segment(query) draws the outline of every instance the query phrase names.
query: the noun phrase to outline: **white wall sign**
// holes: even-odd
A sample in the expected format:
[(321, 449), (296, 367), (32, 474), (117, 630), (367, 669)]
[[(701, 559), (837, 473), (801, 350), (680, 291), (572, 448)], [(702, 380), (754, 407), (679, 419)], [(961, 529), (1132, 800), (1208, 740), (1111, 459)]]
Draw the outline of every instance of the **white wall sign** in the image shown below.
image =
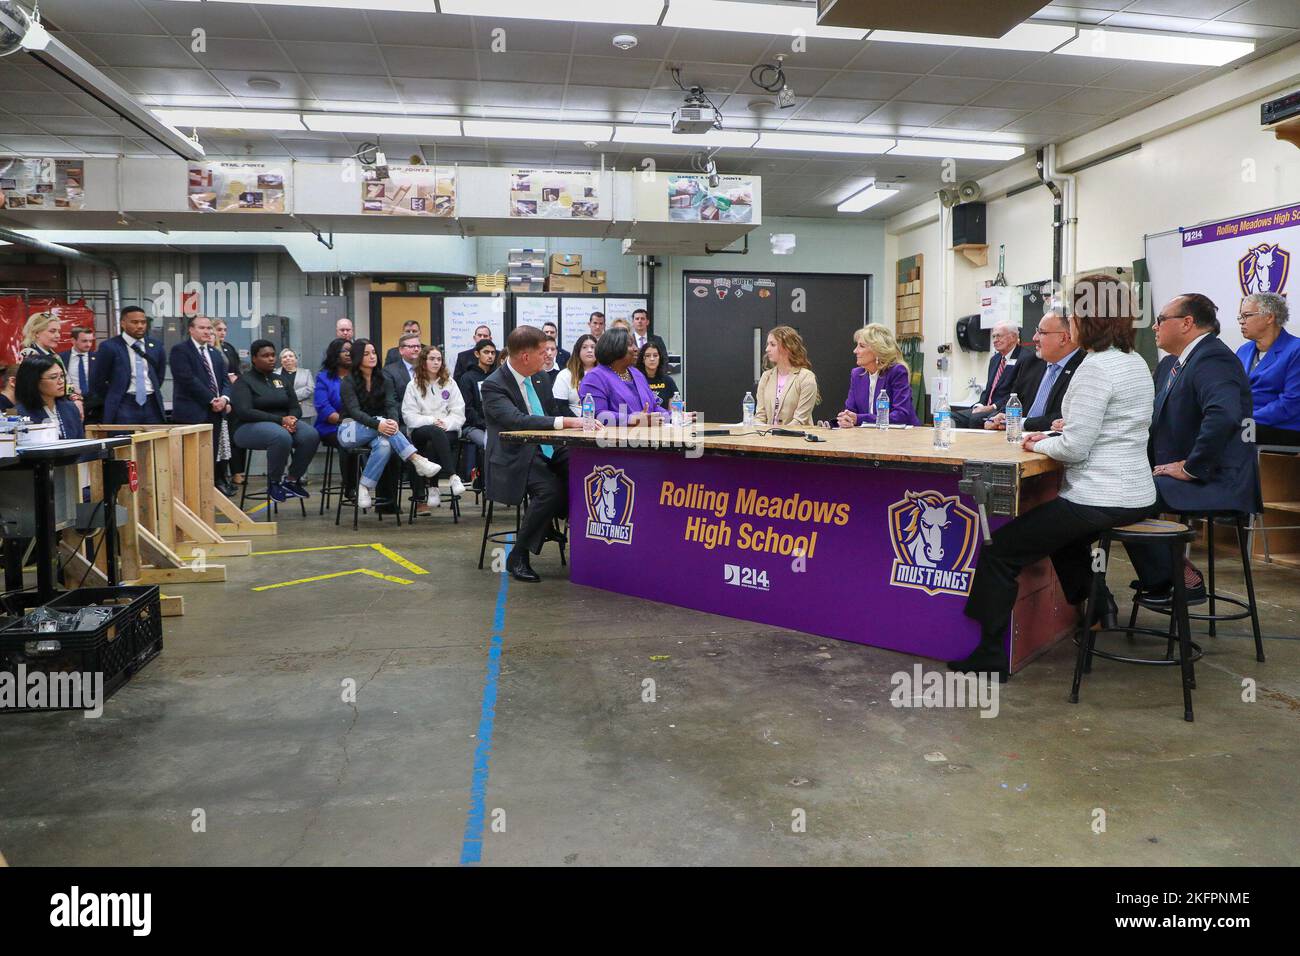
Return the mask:
[(547, 321), (552, 322), (559, 326), (559, 298), (552, 296), (539, 297), (515, 296), (516, 326), (529, 325), (540, 329)]
[(561, 298), (561, 347), (572, 353), (574, 343), (581, 335), (590, 331), (589, 322), (591, 313), (597, 311), (605, 312), (605, 300), (601, 298)]
[(492, 341), (500, 348), (504, 348), (504, 314), (505, 296), (485, 296), (445, 297), (443, 301), (445, 353), (451, 362), (464, 350), (472, 348), (474, 344), (473, 331), (482, 324), (492, 330)]

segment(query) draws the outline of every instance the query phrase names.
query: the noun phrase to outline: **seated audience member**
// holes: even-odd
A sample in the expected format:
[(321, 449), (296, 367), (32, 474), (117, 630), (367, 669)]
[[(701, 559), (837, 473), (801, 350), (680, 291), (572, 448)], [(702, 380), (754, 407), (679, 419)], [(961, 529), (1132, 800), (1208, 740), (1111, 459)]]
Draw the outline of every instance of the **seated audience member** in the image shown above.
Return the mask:
[(63, 365), (48, 354), (29, 355), (18, 367), (15, 385), (15, 403), (14, 414), (29, 418), (34, 423), (52, 421), (58, 423), (60, 440), (84, 439), (85, 435), (82, 417), (75, 403), (67, 397)]
[(399, 405), (391, 379), (378, 368), (378, 352), (373, 342), (357, 338), (353, 344), (354, 365), (350, 375), (342, 381), (341, 394), (345, 416), (338, 433), (339, 446), (352, 450), (368, 448), (370, 453), (357, 489), (358, 506), (368, 510), (374, 503), (373, 493), (393, 452), (402, 460), (411, 464), (421, 478), (432, 478), (440, 471), (439, 466), (423, 457), (399, 429)]
[(548, 378), (540, 373), (543, 356), (544, 335), (532, 326), (520, 326), (510, 333), (506, 343), (511, 356), (507, 364), (490, 375), (483, 383), (483, 409), (489, 433), (488, 445), (491, 465), (488, 471), (487, 492), (492, 500), (519, 505), (527, 494), (529, 501), (516, 541), (506, 560), (506, 570), (517, 580), (534, 583), (541, 579), (530, 566), (529, 553), (539, 554), (545, 540), (556, 535), (551, 529), (554, 519), (568, 517), (568, 456), (566, 448), (541, 444), (500, 442), (501, 431), (581, 428), (581, 419), (562, 416), (553, 418), (544, 412), (553, 402)]
[(222, 353), (211, 346), (214, 335), (211, 318), (201, 315), (192, 315), (187, 320), (187, 337), (171, 348), (169, 361), (173, 374), (173, 395), (171, 421), (177, 424), (209, 424), (212, 428), (214, 486), (229, 497), (235, 490), (229, 479), (227, 463), (232, 456), (231, 437), (227, 414), (231, 406), (230, 397), (231, 385), (226, 376)]
[(892, 333), (883, 325), (871, 324), (854, 332), (856, 366), (851, 373), (849, 390), (844, 409), (836, 419), (840, 428), (876, 423), (875, 404), (882, 389), (890, 396), (890, 424), (919, 425), (919, 420), (914, 411), (910, 380), (910, 371)]
[(598, 340), (604, 333), (606, 329), (606, 321), (605, 314), (600, 311), (593, 311), (589, 318), (589, 333)]
[[(1150, 428), (1148, 455), (1158, 494), (1155, 513), (1189, 513), (1211, 511), (1258, 513), (1261, 509), (1256, 452), (1244, 433), (1243, 423), (1253, 415), (1251, 385), (1241, 361), (1220, 339), (1215, 303), (1200, 293), (1189, 293), (1170, 300), (1156, 317), (1156, 344), (1167, 354), (1156, 370), (1154, 412)], [(1173, 574), (1183, 573), (1189, 601), (1201, 602), (1206, 596), (1202, 575), (1186, 558), (1182, 568), (1174, 568), (1166, 546), (1127, 545), (1128, 551), (1148, 601), (1171, 602)], [(1066, 433), (1075, 426), (1067, 414)]]
[(314, 394), (315, 378), (309, 369), (300, 368), (296, 351), (290, 348), (286, 348), (280, 351), (278, 372), (281, 372), (291, 384), (303, 410), (302, 420), (314, 425), (316, 414), (314, 403)]
[(105, 424), (159, 424), (166, 421), (162, 404), (162, 388), (166, 373), (166, 358), (161, 344), (147, 337), (148, 319), (143, 309), (137, 306), (127, 306), (121, 312), (119, 322), (121, 333), (106, 339), (99, 348), (92, 389), (104, 401), (103, 420)]
[[(401, 408), (402, 418), (408, 430), (410, 439), (420, 453), (440, 466), (440, 474), (449, 475), (451, 492), (458, 497), (465, 491), (461, 478), (455, 473), (456, 461), (455, 447), (465, 420), (464, 398), (444, 363), (442, 350), (435, 346), (427, 346), (421, 351), (412, 380), (406, 387)], [(434, 507), (441, 505), (436, 476), (432, 482)], [(431, 504), (426, 501), (416, 505), (416, 514), (429, 514)]]
[[(1075, 283), (1072, 336), (1086, 354), (1065, 400), (1064, 412), (1069, 424), (1060, 436), (1050, 437), (1039, 431), (1024, 435), (1023, 449), (1038, 452), (1066, 464), (1059, 496), (1027, 511), (994, 532), (991, 543), (982, 547), (964, 613), (980, 623), (981, 639), (969, 657), (948, 663), (953, 670), (998, 673), (1004, 681), (1010, 672), (1005, 643), (1018, 591), (1018, 575), (1025, 566), (1050, 556), (1066, 600), (1083, 610), (1092, 585), (1092, 545), (1100, 531), (1147, 517), (1157, 494), (1146, 464), (1146, 437), (1154, 391), (1148, 366), (1133, 349), (1134, 327), (1127, 313), (1097, 315), (1113, 297), (1098, 296), (1092, 291), (1116, 281), (1106, 276), (1087, 276)], [(1107, 593), (1098, 606), (1097, 620), (1112, 627), (1117, 609)]]
[(553, 395), (556, 410), (562, 414), (566, 410), (575, 417), (581, 417), (581, 400), (578, 393), (578, 389), (584, 376), (597, 365), (596, 358), (596, 338), (584, 332), (577, 340), (572, 354), (566, 366), (556, 378), (553, 388)]
[(999, 411), (1009, 399), (1020, 360), (1032, 354), (1030, 350), (1020, 343), (1020, 330), (1014, 323), (1000, 322), (991, 330), (991, 341), (993, 352), (989, 362), (985, 385), (978, 402), (969, 409), (952, 409), (952, 422), (955, 428), (982, 428), (985, 420)]
[[(1033, 338), (1036, 348), (1034, 361), (1020, 360), (1010, 393), (1016, 394), (1022, 406), (1023, 432), (1051, 430), (1052, 423), (1060, 418), (1063, 399), (1075, 372), (1084, 359), (1085, 353), (1074, 341), (1068, 321), (1059, 310), (1048, 310), (1040, 320)], [(1005, 406), (1008, 396), (995, 414), (985, 420), (983, 428), (991, 430), (1005, 430)]]
[(547, 375), (552, 387), (561, 369), (557, 363), (558, 347), (554, 338), (547, 336), (544, 346), (544, 362), (542, 371)]
[[(455, 381), (461, 382), (465, 374), (480, 361), (476, 350), (477, 345), (484, 340), (490, 340), (492, 335), (491, 330), (485, 325), (480, 325), (475, 329), (473, 334), (474, 346), (459, 353), (452, 373)], [(494, 360), (496, 350), (494, 346)]]
[(1260, 444), (1300, 446), (1300, 339), (1285, 330), (1290, 311), (1286, 299), (1274, 293), (1258, 293), (1242, 299), (1238, 319), (1242, 334), (1248, 341), (1236, 351), (1249, 377), (1253, 398), (1256, 442)]
[[(545, 321), (542, 327), (543, 333), (556, 341), (558, 347), (559, 339), (558, 327), (554, 321)], [(570, 354), (567, 350), (557, 347), (556, 364), (561, 369), (567, 367), (570, 358)]]
[(667, 412), (659, 404), (644, 375), (634, 366), (637, 356), (635, 341), (629, 330), (615, 327), (605, 332), (597, 342), (595, 355), (598, 365), (585, 374), (578, 388), (580, 400), (590, 395), (593, 399), (598, 420), (605, 424), (636, 425), (647, 424), (662, 417)]
[(815, 375), (812, 370), (804, 342), (796, 330), (788, 326), (776, 326), (767, 337), (766, 356), (769, 367), (761, 376), (757, 384), (755, 420), (760, 423), (774, 425), (812, 425), (812, 412), (820, 397)]
[(310, 495), (301, 483), (319, 444), (319, 436), (313, 426), (300, 419), (301, 406), (286, 376), (274, 372), (277, 356), (274, 342), (261, 338), (250, 345), (251, 366), (231, 386), (231, 400), (239, 423), (233, 436), (235, 445), (245, 449), (265, 450), (269, 494), (274, 501), (282, 502), (291, 497), (306, 498)]
[[(403, 325), (401, 336), (414, 335), (417, 347), (416, 353), (418, 356), (418, 347), (422, 347), (420, 341), (421, 330), (420, 323), (415, 320), (407, 320)], [(384, 364), (385, 369), (394, 363), (404, 358), (401, 348), (401, 338), (399, 344), (389, 349), (386, 354)]]
[(317, 415), (314, 425), (322, 442), (339, 450), (344, 493), (349, 499), (355, 492), (355, 482), (353, 453), (339, 447), (337, 437), (339, 424), (345, 416), (341, 395), (341, 382), (351, 371), (351, 354), (352, 344), (350, 339), (336, 338), (327, 347), (321, 369), (316, 375), (313, 396), (313, 402)]
[(9, 365), (0, 366), (0, 412), (9, 413), (15, 406), (15, 390), (17, 366)]
[(479, 466), (479, 455), (486, 446), (487, 430), (483, 413), (480, 386), (496, 367), (497, 349), (491, 338), (476, 342), (474, 353), (476, 361), (464, 374), (456, 379), (462, 393), (465, 411), (465, 435), (475, 447), (467, 449), (466, 467), (471, 475)]
[(657, 399), (661, 407), (667, 410), (671, 410), (671, 402), (679, 390), (672, 377), (667, 374), (667, 354), (653, 338), (639, 349), (636, 367), (643, 375), (651, 392)]

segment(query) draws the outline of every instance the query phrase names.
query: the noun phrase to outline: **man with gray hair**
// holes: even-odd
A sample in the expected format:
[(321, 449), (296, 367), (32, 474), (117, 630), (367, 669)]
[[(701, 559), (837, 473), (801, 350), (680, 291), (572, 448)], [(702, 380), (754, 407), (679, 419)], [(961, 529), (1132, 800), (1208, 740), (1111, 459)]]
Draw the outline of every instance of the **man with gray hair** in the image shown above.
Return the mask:
[(1285, 330), (1289, 311), (1285, 297), (1274, 293), (1255, 293), (1242, 299), (1238, 314), (1239, 327), (1246, 342), (1236, 352), (1248, 375), (1254, 403), (1255, 434), (1257, 443), (1300, 446), (1300, 339)]
[(1020, 360), (1025, 357), (1026, 349), (1020, 342), (1020, 329), (1012, 322), (998, 322), (991, 331), (993, 354), (989, 362), (985, 386), (978, 403), (968, 409), (957, 409), (952, 411), (952, 421), (956, 428), (981, 428), (984, 421), (1005, 404), (1010, 395)]

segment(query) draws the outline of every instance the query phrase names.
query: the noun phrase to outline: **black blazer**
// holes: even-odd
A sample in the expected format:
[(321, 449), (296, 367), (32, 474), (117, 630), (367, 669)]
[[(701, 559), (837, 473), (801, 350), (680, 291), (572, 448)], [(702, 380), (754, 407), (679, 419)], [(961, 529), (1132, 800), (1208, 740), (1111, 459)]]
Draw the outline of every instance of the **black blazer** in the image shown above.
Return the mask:
[[(668, 350), (666, 344), (662, 338), (652, 332), (647, 332), (647, 344), (652, 344), (657, 346), (660, 350), (661, 364), (666, 371), (668, 364)], [(637, 339), (637, 335), (634, 329), (631, 333), (634, 343)]]
[(1010, 364), (1002, 372), (995, 391), (991, 391), (999, 367), (1003, 360), (1003, 356), (995, 350), (989, 362), (985, 385), (978, 404), (983, 405), (992, 405), (1002, 409), (1010, 396), (1022, 361), (1034, 356), (1034, 350), (1019, 343), (1006, 358)]
[(1215, 334), (1200, 341), (1171, 385), (1169, 379), (1176, 357), (1168, 355), (1157, 367), (1154, 410), (1147, 453), (1153, 465), (1185, 461), (1184, 468), (1196, 479), (1188, 482), (1160, 475), (1155, 481), (1162, 500), (1169, 510), (1184, 512), (1216, 510), (1258, 513), (1262, 508), (1255, 447), (1244, 439), (1242, 423), (1253, 415), (1253, 401), (1249, 380), (1239, 359)]
[(557, 348), (556, 367), (561, 370), (566, 367), (571, 356), (571, 353), (559, 347), (557, 342)]
[[(1057, 377), (1042, 414), (1035, 417), (1025, 417), (1023, 427), (1025, 432), (1049, 430), (1052, 422), (1061, 417), (1062, 402), (1075, 371), (1087, 355), (1084, 349), (1078, 348)], [(1049, 363), (1035, 356), (1031, 360), (1023, 359), (1018, 362), (1018, 369), (1013, 385), (999, 410), (1004, 411), (1011, 392), (1016, 392), (1026, 416), (1036, 399), (1039, 387), (1043, 380)]]
[(473, 349), (467, 349), (458, 354), (453, 371), (453, 376), (458, 382), (463, 375), (476, 365), (478, 365), (477, 356)]
[(184, 424), (218, 424), (222, 414), (212, 411), (210, 404), (215, 397), (231, 395), (232, 386), (226, 376), (226, 367), (222, 350), (207, 346), (218, 390), (213, 391), (203, 359), (189, 336), (171, 348), (169, 362), (173, 376), (172, 422)]
[(231, 386), (231, 401), (240, 423), (270, 422), (278, 425), (285, 416), (301, 417), (301, 406), (295, 391), (292, 378), (280, 373), (263, 374), (251, 368)]
[(240, 376), (243, 372), (242, 364), (238, 350), (229, 341), (225, 341), (219, 346), (226, 368), (227, 374), (232, 373)]
[[(483, 410), (487, 425), (487, 448), (488, 462), (486, 491), (491, 500), (512, 504), (519, 504), (525, 496), (528, 473), (534, 458), (541, 453), (540, 445), (535, 443), (503, 443), (498, 438), (500, 431), (523, 430), (553, 430), (555, 416), (538, 416), (531, 413), (527, 402), (508, 366), (502, 366), (486, 377), (482, 390)], [(548, 377), (544, 372), (538, 372), (531, 379), (543, 410), (553, 406), (553, 395)], [(565, 448), (553, 446), (552, 461), (563, 460), (568, 454)]]
[(340, 384), (340, 398), (343, 408), (343, 419), (350, 418), (369, 428), (377, 429), (380, 417), (400, 421), (400, 402), (396, 397), (393, 379), (386, 374), (379, 373), (377, 369), (371, 372), (372, 376), (379, 374), (379, 380), (376, 384), (382, 384), (383, 408), (379, 409), (363, 404), (351, 374), (344, 376)]
[(412, 377), (405, 364), (399, 357), (397, 361), (387, 364), (383, 370), (384, 377), (388, 378), (393, 388), (398, 408), (398, 414), (395, 416), (400, 425), (404, 425), (401, 413), (401, 405), (404, 399), (407, 387)]
[(493, 373), (484, 373), (476, 362), (472, 367), (456, 380), (461, 390), (465, 405), (466, 427), (486, 428), (486, 424), (478, 385)]

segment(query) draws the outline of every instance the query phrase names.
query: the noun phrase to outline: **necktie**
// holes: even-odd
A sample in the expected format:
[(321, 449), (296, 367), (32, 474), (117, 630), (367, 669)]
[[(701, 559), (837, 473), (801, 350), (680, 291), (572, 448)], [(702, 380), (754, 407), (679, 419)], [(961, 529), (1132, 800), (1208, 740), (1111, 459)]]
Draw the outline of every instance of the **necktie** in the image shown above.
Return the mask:
[(89, 394), (87, 370), (88, 353), (78, 353), (78, 372), (79, 390), (83, 397)]
[(1181, 369), (1181, 362), (1177, 362), (1171, 367), (1167, 381), (1165, 390), (1167, 394), (1172, 388), (1175, 380)]
[(134, 368), (134, 393), (137, 404), (143, 406), (147, 403), (146, 384), (145, 377), (147, 373), (145, 368), (144, 351), (140, 343), (136, 342), (131, 349), (135, 353)]
[[(542, 416), (544, 412), (538, 395), (530, 378), (525, 378), (524, 381), (529, 406), (532, 413), (537, 416)], [(543, 454), (548, 460), (553, 456), (553, 446), (544, 444), (540, 446)]]
[(204, 345), (201, 349), (210, 387), (215, 397), (220, 395), (220, 390), (217, 383), (214, 370), (211, 359), (210, 347)]
[(1060, 364), (1052, 363), (1047, 369), (1028, 414), (1027, 418), (1037, 417), (1043, 414), (1047, 406), (1050, 394), (1061, 369)]
[(988, 398), (988, 403), (994, 403), (996, 390), (1001, 375), (1006, 365), (1006, 360), (1005, 356), (1001, 356), (1001, 360), (998, 367), (989, 389)]

